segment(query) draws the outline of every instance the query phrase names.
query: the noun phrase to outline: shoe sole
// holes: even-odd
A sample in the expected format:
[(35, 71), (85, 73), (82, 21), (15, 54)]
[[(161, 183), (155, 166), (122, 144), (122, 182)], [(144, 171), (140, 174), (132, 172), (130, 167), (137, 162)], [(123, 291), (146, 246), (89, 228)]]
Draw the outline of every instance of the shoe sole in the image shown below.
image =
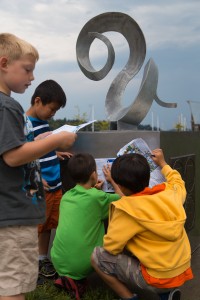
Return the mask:
[(47, 278), (52, 278), (56, 276), (57, 274), (57, 272), (50, 274), (45, 274), (41, 272), (39, 272), (39, 275), (41, 275)]

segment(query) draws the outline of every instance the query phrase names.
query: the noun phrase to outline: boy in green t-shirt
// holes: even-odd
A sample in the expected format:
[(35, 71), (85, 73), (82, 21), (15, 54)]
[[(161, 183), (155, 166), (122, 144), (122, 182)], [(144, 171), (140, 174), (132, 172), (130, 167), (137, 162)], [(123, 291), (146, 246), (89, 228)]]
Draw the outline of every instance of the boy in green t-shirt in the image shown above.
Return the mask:
[(83, 292), (87, 277), (93, 270), (90, 260), (91, 254), (95, 246), (102, 245), (105, 232), (104, 221), (108, 216), (109, 204), (113, 201), (118, 200), (122, 194), (120, 190), (111, 177), (109, 167), (105, 166), (103, 170), (106, 178), (113, 186), (116, 194), (110, 194), (98, 189), (100, 189), (103, 183), (102, 181), (98, 182), (96, 167), (96, 163), (92, 155), (85, 153), (77, 154), (70, 158), (68, 165), (68, 169), (71, 176), (77, 185), (63, 195), (60, 206), (60, 212), (58, 225), (55, 237), (51, 251), (51, 258), (57, 272), (61, 277), (54, 283), (61, 286), (70, 292), (78, 299)]

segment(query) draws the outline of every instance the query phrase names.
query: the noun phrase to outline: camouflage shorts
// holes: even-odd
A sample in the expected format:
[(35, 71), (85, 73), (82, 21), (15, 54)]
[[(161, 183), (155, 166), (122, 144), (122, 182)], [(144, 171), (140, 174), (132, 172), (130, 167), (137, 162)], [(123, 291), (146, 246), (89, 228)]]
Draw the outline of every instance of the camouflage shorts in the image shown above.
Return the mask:
[(141, 293), (145, 296), (146, 292), (150, 297), (150, 294), (154, 295), (155, 300), (157, 293), (161, 293), (166, 291), (166, 289), (158, 289), (147, 284), (142, 275), (140, 263), (138, 259), (128, 253), (122, 253), (117, 255), (113, 255), (105, 251), (103, 247), (96, 247), (94, 250), (92, 255), (95, 262), (100, 270), (109, 275), (114, 276), (126, 285), (129, 289), (135, 293), (141, 294)]

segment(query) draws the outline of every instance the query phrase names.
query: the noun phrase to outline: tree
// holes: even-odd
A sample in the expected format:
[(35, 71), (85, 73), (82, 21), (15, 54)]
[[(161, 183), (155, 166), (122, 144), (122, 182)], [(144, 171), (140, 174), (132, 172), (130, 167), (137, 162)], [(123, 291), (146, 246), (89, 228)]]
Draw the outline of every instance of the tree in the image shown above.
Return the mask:
[(180, 130), (181, 132), (184, 127), (180, 122), (179, 122), (175, 124), (175, 129), (180, 132)]

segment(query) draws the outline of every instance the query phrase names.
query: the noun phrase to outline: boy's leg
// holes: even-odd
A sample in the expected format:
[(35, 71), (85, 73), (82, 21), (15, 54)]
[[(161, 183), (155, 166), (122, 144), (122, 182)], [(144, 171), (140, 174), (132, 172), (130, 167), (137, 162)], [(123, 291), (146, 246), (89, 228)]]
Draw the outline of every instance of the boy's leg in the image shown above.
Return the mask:
[(124, 284), (115, 277), (110, 275), (108, 275), (100, 270), (93, 259), (92, 260), (92, 265), (97, 274), (98, 274), (102, 279), (115, 293), (122, 298), (126, 298), (129, 299), (133, 297), (134, 296), (132, 292), (127, 288), (125, 284)]
[[(113, 256), (107, 253), (103, 248), (97, 247), (96, 247), (92, 255), (91, 262), (93, 267), (97, 273), (110, 288), (119, 296), (124, 299), (131, 299), (136, 295), (129, 288), (127, 284), (125, 282), (126, 282), (126, 278), (125, 277), (123, 282), (117, 278), (124, 275), (120, 274), (114, 274), (114, 270), (117, 270), (117, 260), (118, 260), (117, 256)], [(108, 268), (109, 270), (104, 269), (105, 266), (102, 267), (103, 271), (99, 268), (99, 264), (102, 264), (98, 261), (100, 257), (100, 256), (107, 262), (109, 266)], [(124, 266), (128, 267), (128, 259), (124, 260)], [(139, 261), (135, 260), (135, 269), (137, 268), (138, 262)], [(128, 271), (128, 269), (123, 271)]]
[(59, 208), (60, 202), (62, 195), (62, 190), (60, 189), (54, 192), (45, 192), (46, 208), (46, 222), (38, 227), (39, 239), (39, 274), (40, 274), (48, 278), (55, 278), (57, 275), (56, 271), (53, 265), (49, 259), (48, 256), (49, 245), (51, 234), (51, 230), (57, 228), (59, 213)]
[(41, 255), (47, 256), (48, 251), (49, 247), (49, 243), (51, 234), (51, 230), (46, 230), (46, 231), (39, 233), (39, 255), (40, 255), (43, 256)]
[(134, 293), (140, 295), (141, 299), (151, 299), (158, 300), (159, 298), (158, 293), (158, 289), (152, 287), (145, 282), (141, 273), (140, 263), (137, 258), (123, 253), (117, 255), (113, 255), (104, 250), (103, 247), (96, 247), (93, 252), (92, 256), (91, 261), (93, 267), (96, 271), (109, 286), (122, 298), (126, 299), (130, 299), (133, 297)]
[[(48, 254), (49, 242), (51, 234), (51, 232), (52, 231), (49, 230), (45, 231), (40, 234), (39, 235), (39, 275), (43, 275), (45, 277), (50, 278), (54, 278), (56, 275), (57, 274), (55, 269), (52, 263), (49, 259), (47, 255)], [(38, 277), (38, 285), (41, 285), (41, 279), (42, 281), (42, 286), (44, 282), (45, 282), (43, 277)]]
[(44, 276), (48, 278), (52, 278), (56, 275), (56, 271), (53, 265), (50, 260), (49, 261), (47, 254), (48, 256), (49, 243), (51, 234), (51, 230), (47, 230), (45, 231), (40, 233), (39, 236), (39, 274)]

